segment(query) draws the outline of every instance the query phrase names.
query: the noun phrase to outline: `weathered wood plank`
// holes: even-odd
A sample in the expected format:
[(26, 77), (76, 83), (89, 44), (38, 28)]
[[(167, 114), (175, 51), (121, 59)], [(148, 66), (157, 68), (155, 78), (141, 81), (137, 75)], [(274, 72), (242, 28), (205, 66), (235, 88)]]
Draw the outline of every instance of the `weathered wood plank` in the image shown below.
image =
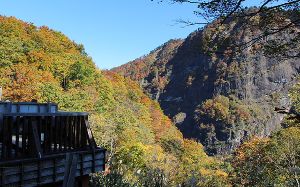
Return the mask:
[(19, 146), (20, 140), (19, 136), (20, 130), (20, 116), (17, 116), (16, 121), (16, 136), (15, 147), (16, 145), (15, 157), (18, 157), (20, 155), (19, 152)]
[(6, 159), (6, 155), (7, 157), (6, 152), (7, 152), (6, 149), (7, 135), (6, 137), (7, 133), (7, 120), (8, 122), (7, 118), (4, 118), (3, 121), (2, 135), (3, 139), (2, 149), (1, 153), (2, 151), (2, 159)]
[(40, 124), (40, 119), (39, 119), (36, 121), (32, 119), (30, 121), (31, 135), (33, 136), (31, 137), (32, 141), (31, 144), (32, 142), (31, 148), (32, 146), (32, 150), (37, 157), (40, 158), (43, 156), (43, 150), (42, 152), (40, 137), (41, 139), (40, 127), (39, 122)]
[[(54, 173), (52, 168), (41, 169), (39, 184), (54, 183), (52, 182), (62, 181), (64, 178), (65, 172), (65, 168), (66, 167), (62, 166), (56, 169), (56, 176), (55, 180), (53, 177)], [(90, 174), (92, 171), (92, 162), (88, 162), (84, 163), (83, 173), (81, 173), (81, 167), (78, 168), (80, 165), (77, 160), (76, 163), (78, 163), (74, 166), (78, 166), (73, 170), (73, 175), (76, 177)], [(23, 180), (23, 184), (27, 185), (29, 180), (34, 185), (38, 184), (37, 180), (38, 176), (38, 171), (36, 170), (34, 171), (24, 172)], [(20, 183), (19, 171), (14, 170), (17, 172), (13, 175), (8, 175), (4, 176), (4, 184), (8, 185)], [(103, 171), (103, 164), (105, 163), (96, 162), (98, 163), (95, 167), (96, 172)]]
[(65, 168), (65, 177), (63, 183), (63, 187), (75, 186), (74, 185), (76, 174), (78, 158), (78, 155), (76, 154), (67, 154), (66, 160), (67, 160)]
[[(1, 181), (0, 186), (6, 185), (9, 186), (35, 186), (50, 183), (57, 181), (62, 181), (64, 177), (68, 177), (67, 187), (73, 183), (75, 177), (80, 176), (87, 175), (94, 171), (100, 171), (104, 169), (105, 150), (97, 148), (94, 142), (93, 137), (88, 124), (88, 117), (86, 113), (56, 113), (43, 115), (41, 112), (48, 112), (38, 106), (38, 114), (12, 113), (2, 113), (3, 121), (0, 117), (0, 169), (0, 177)], [(71, 164), (67, 164), (65, 156), (68, 151), (71, 154), (78, 154), (71, 160)], [(65, 175), (66, 170), (69, 170), (68, 176)], [(20, 106), (18, 105), (20, 113)]]

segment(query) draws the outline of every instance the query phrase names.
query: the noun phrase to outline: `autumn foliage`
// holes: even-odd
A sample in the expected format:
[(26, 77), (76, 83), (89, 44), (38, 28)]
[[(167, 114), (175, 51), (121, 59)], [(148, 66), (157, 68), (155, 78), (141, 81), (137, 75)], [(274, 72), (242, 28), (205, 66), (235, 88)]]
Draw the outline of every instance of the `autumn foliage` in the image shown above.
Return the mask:
[[(174, 126), (169, 118), (164, 115), (158, 103), (153, 101), (147, 97), (136, 83), (115, 73), (108, 71), (102, 71), (96, 68), (92, 60), (85, 52), (83, 46), (72, 41), (60, 32), (54, 31), (45, 26), (37, 27), (32, 24), (24, 22), (12, 17), (4, 17), (0, 16), (0, 83), (4, 91), (4, 99), (12, 101), (30, 101), (34, 99), (40, 102), (56, 102), (61, 109), (68, 111), (85, 111), (90, 112), (90, 121), (96, 141), (99, 145), (108, 149), (108, 156), (107, 171), (103, 174), (94, 175), (92, 185), (97, 184), (101, 186), (107, 185), (109, 181), (113, 181), (114, 185), (120, 184), (130, 186), (152, 186), (156, 184), (163, 186), (176, 186), (183, 184), (189, 186), (190, 181), (194, 181), (194, 176), (198, 183), (203, 182), (208, 183), (212, 180), (206, 180), (206, 177), (200, 177), (201, 171), (216, 172), (223, 173), (220, 163), (206, 155), (201, 145), (191, 140), (185, 140), (179, 130)], [(226, 183), (226, 175), (221, 175), (220, 180), (220, 185)], [(137, 67), (141, 73), (134, 76), (142, 76), (142, 67)], [(215, 175), (217, 180), (219, 175)]]

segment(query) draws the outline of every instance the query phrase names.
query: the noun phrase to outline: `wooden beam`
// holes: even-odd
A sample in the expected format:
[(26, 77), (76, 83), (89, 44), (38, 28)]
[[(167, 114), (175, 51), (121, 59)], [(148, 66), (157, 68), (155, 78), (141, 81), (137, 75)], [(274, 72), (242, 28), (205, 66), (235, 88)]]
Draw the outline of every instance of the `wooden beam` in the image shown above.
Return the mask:
[(90, 176), (86, 175), (84, 176), (83, 176), (78, 179), (79, 181), (79, 187), (88, 187), (89, 185), (89, 177)]
[(94, 140), (92, 132), (89, 124), (88, 119), (87, 117), (84, 117), (85, 125), (88, 137), (88, 141), (91, 148), (94, 149), (95, 149), (96, 145), (95, 140)]
[(20, 129), (20, 116), (17, 116), (16, 121), (16, 139), (15, 143), (16, 147), (15, 152), (15, 157), (18, 157), (19, 155), (19, 141), (20, 143), (19, 137), (20, 133), (19, 135)]
[(64, 176), (63, 187), (67, 187), (74, 186), (76, 174), (77, 165), (78, 159), (78, 155), (76, 154), (67, 153), (66, 156), (66, 160), (65, 171)]
[(34, 151), (34, 152), (38, 158), (42, 158), (43, 154), (41, 146), (40, 136), (39, 133), (36, 121), (31, 118), (30, 120), (31, 136), (32, 136), (31, 139), (32, 144), (31, 147), (32, 151)]

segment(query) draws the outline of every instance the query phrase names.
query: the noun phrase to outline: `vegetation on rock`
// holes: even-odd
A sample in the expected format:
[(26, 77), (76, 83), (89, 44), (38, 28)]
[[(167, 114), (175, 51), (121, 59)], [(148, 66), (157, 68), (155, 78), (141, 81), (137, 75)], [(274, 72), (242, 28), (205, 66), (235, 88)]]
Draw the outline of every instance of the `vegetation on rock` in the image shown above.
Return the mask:
[[(171, 41), (166, 43), (165, 46), (176, 46), (167, 56), (155, 58), (155, 62), (165, 62), (158, 65), (147, 59), (162, 50), (170, 51), (169, 48), (160, 48), (137, 60), (113, 69), (114, 71), (138, 81), (148, 95), (159, 102), (165, 114), (174, 121), (185, 137), (197, 139), (204, 145), (208, 154), (226, 154), (233, 151), (243, 142), (254, 136), (265, 137), (278, 130), (284, 116), (275, 112), (274, 107), (289, 107), (288, 91), (297, 81), (300, 64), (297, 58), (283, 59), (268, 55), (263, 49), (263, 44), (275, 39), (286, 40), (291, 40), (291, 33), (299, 34), (299, 29), (295, 26), (288, 28), (286, 32), (279, 32), (260, 42), (247, 46), (242, 50), (235, 50), (235, 46), (246, 43), (259, 36), (264, 30), (257, 26), (244, 28), (244, 23), (248, 18), (236, 16), (229, 19), (223, 23), (221, 18), (192, 33), (181, 43)], [(143, 72), (150, 72), (141, 78), (129, 75), (128, 72), (134, 71), (142, 64), (149, 69)], [(255, 19), (259, 22), (263, 15), (256, 15)], [(296, 18), (287, 13), (287, 20)], [(280, 23), (274, 22), (273, 26), (278, 28)], [(162, 80), (163, 84), (157, 84), (157, 80)], [(247, 10), (252, 12), (256, 8)], [(300, 46), (299, 43), (293, 50)], [(155, 74), (150, 71), (155, 69)]]
[[(0, 16), (0, 84), (4, 89), (4, 99), (12, 101), (30, 101), (35, 99), (41, 102), (56, 102), (61, 109), (68, 111), (86, 111), (90, 113), (90, 122), (97, 144), (108, 149), (106, 171), (92, 175), (90, 186), (97, 186), (221, 186), (300, 186), (300, 132), (299, 128), (300, 96), (300, 85), (297, 77), (300, 65), (299, 61), (289, 60), (282, 62), (267, 57), (258, 51), (259, 46), (252, 46), (250, 51), (235, 55), (226, 47), (234, 41), (256, 33), (256, 31), (246, 30), (242, 33), (232, 28), (239, 26), (238, 19), (221, 27), (215, 28), (214, 23), (201, 30), (193, 33), (185, 40), (172, 40), (153, 51), (148, 55), (110, 71), (102, 71), (96, 68), (92, 60), (86, 53), (83, 46), (72, 41), (61, 33), (45, 27), (37, 27), (14, 18)], [(291, 106), (291, 113), (281, 120), (285, 116), (274, 113), (274, 107), (279, 104)], [(204, 150), (211, 153), (227, 153), (234, 150), (234, 155), (225, 157), (209, 157)], [(216, 30), (228, 31), (228, 36), (236, 34), (234, 38), (214, 34)], [(140, 87), (141, 85), (152, 98), (159, 101), (151, 100)], [(221, 50), (221, 55), (210, 51), (214, 48)], [(172, 117), (183, 134), (178, 129), (168, 117)], [(208, 41), (212, 39), (216, 42), (213, 46)], [(284, 128), (277, 127), (281, 121)], [(280, 35), (283, 39), (287, 35)], [(187, 140), (184, 135), (191, 138)]]
[(1, 61), (0, 68), (0, 83), (4, 90), (4, 99), (12, 101), (30, 101), (34, 99), (40, 102), (56, 102), (62, 110), (71, 111), (85, 111), (90, 112), (90, 121), (97, 144), (108, 149), (108, 163), (106, 172), (92, 176), (92, 185), (105, 186), (166, 186), (214, 184), (225, 187), (228, 183), (228, 176), (222, 162), (207, 156), (204, 151), (202, 145), (192, 140), (185, 140), (181, 133), (163, 113), (158, 103), (147, 97), (135, 82), (109, 71), (101, 71), (97, 69), (91, 59), (85, 52), (83, 46), (73, 42), (61, 33), (52, 30), (46, 27), (37, 27), (29, 23), (24, 22), (12, 17), (0, 17), (0, 57)]

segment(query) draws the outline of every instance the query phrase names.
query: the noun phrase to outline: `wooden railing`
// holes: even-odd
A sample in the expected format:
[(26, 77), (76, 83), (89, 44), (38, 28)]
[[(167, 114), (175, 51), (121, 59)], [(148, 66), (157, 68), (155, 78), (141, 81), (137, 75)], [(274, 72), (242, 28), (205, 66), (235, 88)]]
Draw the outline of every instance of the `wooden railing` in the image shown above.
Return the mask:
[(45, 155), (57, 154), (58, 153), (92, 149), (96, 147), (91, 131), (88, 124), (88, 113), (71, 113), (59, 112), (57, 113), (40, 113), (36, 114), (22, 113), (8, 113), (3, 115), (0, 120), (0, 161), (24, 158), (41, 158)]

